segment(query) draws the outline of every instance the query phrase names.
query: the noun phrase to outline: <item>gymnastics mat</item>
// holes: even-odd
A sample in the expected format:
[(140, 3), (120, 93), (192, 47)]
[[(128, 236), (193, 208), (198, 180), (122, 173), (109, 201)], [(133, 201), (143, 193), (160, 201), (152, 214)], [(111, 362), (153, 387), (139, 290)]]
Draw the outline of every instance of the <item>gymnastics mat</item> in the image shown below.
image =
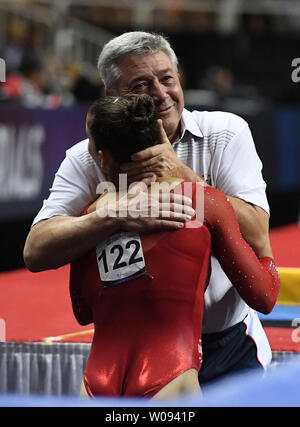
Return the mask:
[(300, 352), (300, 306), (292, 306), (276, 304), (271, 314), (265, 315), (258, 313), (260, 319), (271, 346), (272, 351), (279, 351)]
[(300, 305), (300, 224), (292, 224), (270, 230), (270, 239), (274, 257), (280, 275), (281, 285), (277, 303), (279, 304)]
[(5, 341), (34, 342), (46, 341), (50, 337), (64, 337), (65, 341), (72, 342), (90, 342), (92, 338), (91, 329), (92, 325), (88, 325), (84, 327), (78, 324), (73, 314), (71, 302), (69, 295), (69, 272), (70, 266), (67, 265), (56, 270), (52, 270), (36, 273), (32, 273), (26, 269), (22, 269), (0, 273), (1, 294), (0, 303), (0, 314), (1, 324), (5, 326)]
[[(0, 312), (0, 319), (4, 319), (6, 330), (6, 341), (31, 342), (80, 342), (91, 343), (93, 335), (93, 325), (81, 326), (77, 323), (73, 315), (68, 286), (69, 265), (59, 269), (40, 273), (31, 273), (25, 269), (0, 274), (1, 289)], [(300, 326), (300, 306), (288, 306), (277, 304), (271, 314), (265, 316), (259, 313), (259, 316), (269, 339), (272, 350), (291, 351), (300, 351), (300, 332), (298, 337), (297, 333)], [(299, 319), (299, 326), (296, 320)]]
[[(69, 264), (58, 269), (33, 274), (26, 269), (0, 273), (1, 294), (0, 305), (0, 328), (5, 327), (5, 341), (34, 342), (80, 342), (91, 343), (93, 335), (93, 325), (80, 326), (74, 317), (69, 294)], [(281, 287), (278, 302), (272, 313), (267, 316), (260, 315), (264, 327), (270, 342), (272, 350), (284, 350), (300, 351), (297, 332), (299, 332), (297, 319), (300, 319), (300, 284), (299, 279), (300, 261), (299, 257), (300, 251), (300, 228), (298, 224), (283, 227), (279, 229), (271, 230), (270, 236), (275, 259), (279, 268), (279, 272), (281, 279)], [(0, 341), (3, 334), (0, 333)]]
[(300, 352), (300, 224), (290, 224), (270, 231), (270, 239), (275, 261), (277, 265), (281, 284), (277, 303), (272, 312), (266, 316), (259, 313), (259, 317), (261, 321), (273, 351), (285, 351)]

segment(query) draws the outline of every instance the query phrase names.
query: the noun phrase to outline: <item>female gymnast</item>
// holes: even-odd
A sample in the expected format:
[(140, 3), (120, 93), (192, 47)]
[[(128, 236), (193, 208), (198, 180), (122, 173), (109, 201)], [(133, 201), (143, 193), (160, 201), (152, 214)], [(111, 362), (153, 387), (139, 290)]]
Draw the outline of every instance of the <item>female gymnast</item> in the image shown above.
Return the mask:
[[(121, 214), (124, 192), (116, 198), (109, 192), (104, 193), (85, 213), (89, 214), (95, 210), (102, 216), (104, 211), (111, 216), (116, 225), (114, 234), (84, 256), (71, 264), (70, 290), (74, 313), (79, 323), (83, 325), (93, 322), (95, 330), (91, 350), (84, 373), (84, 385), (89, 396), (140, 397), (162, 399), (179, 397), (183, 392), (200, 392), (198, 373), (202, 363), (201, 331), (205, 290), (210, 276), (210, 259), (212, 250), (237, 291), (250, 307), (263, 313), (268, 313), (272, 310), (278, 296), (280, 281), (271, 253), (267, 250), (257, 256), (241, 236), (236, 215), (226, 196), (218, 190), (202, 183), (189, 183), (194, 210), (203, 205), (203, 220), (196, 215), (179, 230), (150, 233), (137, 233), (124, 227), (124, 218)], [(127, 162), (132, 154), (158, 143), (163, 131), (161, 122), (156, 120), (155, 107), (151, 98), (144, 95), (137, 97), (106, 97), (97, 101), (90, 107), (87, 117), (87, 133), (97, 162), (107, 178), (118, 188), (119, 182), (120, 164)], [(181, 179), (161, 176), (158, 181), (167, 182), (166, 186), (155, 184), (158, 193), (184, 192), (184, 186), (188, 184)]]

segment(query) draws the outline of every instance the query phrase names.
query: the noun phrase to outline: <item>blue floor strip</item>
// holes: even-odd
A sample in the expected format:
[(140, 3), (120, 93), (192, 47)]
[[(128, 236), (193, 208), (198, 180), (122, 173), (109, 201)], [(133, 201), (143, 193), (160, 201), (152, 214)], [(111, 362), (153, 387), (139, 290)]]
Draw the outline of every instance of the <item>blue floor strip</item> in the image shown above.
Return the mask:
[(258, 314), (260, 321), (269, 320), (269, 321), (273, 320), (290, 321), (288, 320), (300, 319), (300, 306), (278, 305), (276, 305), (273, 310), (270, 314), (266, 315), (259, 313)]

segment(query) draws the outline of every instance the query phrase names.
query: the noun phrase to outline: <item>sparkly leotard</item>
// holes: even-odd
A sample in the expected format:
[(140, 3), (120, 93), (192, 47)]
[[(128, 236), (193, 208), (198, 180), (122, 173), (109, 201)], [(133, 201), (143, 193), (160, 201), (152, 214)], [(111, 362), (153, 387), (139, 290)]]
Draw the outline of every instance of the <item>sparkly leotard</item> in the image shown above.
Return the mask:
[(202, 362), (201, 331), (205, 288), (209, 280), (211, 250), (213, 250), (224, 270), (240, 294), (249, 305), (258, 311), (270, 311), (275, 303), (279, 289), (279, 278), (273, 259), (265, 257), (258, 260), (254, 253), (241, 236), (237, 220), (231, 205), (223, 194), (218, 190), (193, 183), (193, 204), (195, 208), (198, 195), (204, 198), (204, 220), (202, 225), (195, 228), (186, 227), (177, 231), (164, 232), (141, 236), (146, 269), (147, 273), (133, 279), (117, 285), (104, 288), (101, 282), (94, 249), (71, 265), (70, 289), (74, 313), (80, 324), (94, 322), (95, 330), (92, 346), (84, 374), (85, 386), (90, 396), (136, 396), (151, 397), (172, 380), (189, 369), (194, 368), (199, 370)]

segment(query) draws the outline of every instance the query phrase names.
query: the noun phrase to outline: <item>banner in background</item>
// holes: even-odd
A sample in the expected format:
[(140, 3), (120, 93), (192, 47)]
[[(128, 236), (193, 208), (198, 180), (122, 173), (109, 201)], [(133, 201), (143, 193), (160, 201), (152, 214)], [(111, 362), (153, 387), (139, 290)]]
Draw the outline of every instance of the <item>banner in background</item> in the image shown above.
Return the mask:
[(0, 113), (0, 221), (34, 217), (42, 205), (43, 200), (48, 197), (49, 191), (53, 181), (54, 175), (65, 156), (65, 150), (86, 137), (85, 130), (85, 119), (87, 107), (76, 107), (78, 108), (56, 110), (1, 108)]

